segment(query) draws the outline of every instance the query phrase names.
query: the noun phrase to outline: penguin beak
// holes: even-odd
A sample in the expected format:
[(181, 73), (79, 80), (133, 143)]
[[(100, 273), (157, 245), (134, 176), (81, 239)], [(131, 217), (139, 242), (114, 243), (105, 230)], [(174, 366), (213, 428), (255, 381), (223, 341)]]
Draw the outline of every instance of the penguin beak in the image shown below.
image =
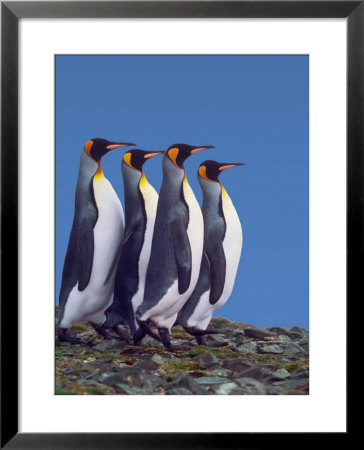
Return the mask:
[(145, 155), (144, 156), (145, 159), (148, 159), (158, 155), (164, 152), (160, 151), (157, 151), (159, 152), (152, 152), (148, 153)]
[(229, 164), (225, 164), (221, 166), (220, 166), (218, 170), (221, 171), (225, 170), (232, 167), (241, 166), (246, 164), (242, 163), (231, 163)]
[(112, 143), (105, 148), (108, 150), (110, 150), (126, 146), (134, 146), (137, 144), (131, 143)]
[(193, 154), (199, 151), (212, 148), (216, 148), (213, 146), (198, 146), (200, 147), (195, 147), (189, 152), (192, 154)]

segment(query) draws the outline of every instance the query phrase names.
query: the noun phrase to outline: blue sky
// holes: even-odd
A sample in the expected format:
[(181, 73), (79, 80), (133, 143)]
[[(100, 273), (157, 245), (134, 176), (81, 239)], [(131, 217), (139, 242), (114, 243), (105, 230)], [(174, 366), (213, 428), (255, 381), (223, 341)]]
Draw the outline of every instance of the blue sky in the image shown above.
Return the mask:
[[(73, 217), (75, 189), (80, 155), (85, 142), (94, 137), (102, 137), (110, 140), (136, 142), (138, 149), (159, 150), (179, 142), (195, 145), (213, 145), (217, 148), (194, 154), (185, 164), (188, 180), (201, 204), (202, 196), (196, 174), (199, 163), (208, 158), (223, 162), (245, 162), (245, 166), (228, 170), (219, 177), (236, 207), (243, 226), (244, 241), (242, 255), (234, 289), (230, 299), (215, 315), (258, 326), (308, 326), (308, 166), (309, 162), (308, 91), (309, 59), (306, 55), (263, 56), (74, 56), (56, 55), (56, 296), (58, 300), (63, 264)], [(103, 158), (103, 171), (124, 203), (120, 164), (124, 149), (116, 149)], [(149, 181), (158, 191), (161, 183), (161, 158), (155, 157), (144, 166)]]

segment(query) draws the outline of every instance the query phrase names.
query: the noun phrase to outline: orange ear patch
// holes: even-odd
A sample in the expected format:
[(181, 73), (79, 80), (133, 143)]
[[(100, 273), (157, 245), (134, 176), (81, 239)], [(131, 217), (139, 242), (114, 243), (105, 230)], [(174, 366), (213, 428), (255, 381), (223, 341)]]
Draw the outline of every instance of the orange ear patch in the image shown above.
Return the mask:
[(200, 166), (198, 171), (199, 175), (203, 178), (208, 179), (208, 177), (206, 175), (206, 166)]
[(173, 163), (178, 167), (179, 167), (177, 163), (176, 164), (176, 159), (178, 155), (179, 149), (175, 147), (175, 148), (170, 149), (168, 152), (168, 154)]
[(90, 152), (91, 148), (93, 144), (93, 142), (94, 141), (91, 140), (87, 141), (84, 147), (85, 152), (91, 157)]
[(214, 183), (214, 180), (211, 180), (211, 179), (207, 177), (206, 172), (206, 166), (200, 166), (198, 172), (201, 177), (209, 181), (213, 181)]

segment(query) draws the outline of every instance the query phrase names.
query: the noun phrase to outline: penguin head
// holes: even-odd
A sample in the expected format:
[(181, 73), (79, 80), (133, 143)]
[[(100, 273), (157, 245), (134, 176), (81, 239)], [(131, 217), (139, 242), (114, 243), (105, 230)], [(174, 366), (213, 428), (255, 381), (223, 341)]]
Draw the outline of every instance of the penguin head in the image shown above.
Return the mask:
[(92, 158), (96, 161), (100, 161), (103, 156), (111, 150), (114, 149), (125, 146), (135, 146), (135, 143), (124, 143), (109, 141), (105, 139), (99, 138), (94, 138), (88, 141), (87, 141), (84, 147), (85, 152)]
[(185, 144), (173, 144), (166, 150), (166, 154), (176, 167), (183, 169), (183, 164), (186, 159), (193, 154), (199, 151), (215, 147), (211, 146), (193, 146)]
[(132, 168), (137, 170), (142, 171), (142, 168), (145, 162), (150, 158), (160, 154), (164, 152), (160, 151), (146, 151), (138, 149), (134, 149), (125, 153), (122, 162), (123, 163)]
[(221, 172), (229, 168), (244, 165), (244, 163), (220, 163), (216, 161), (210, 160), (206, 160), (200, 164), (198, 171), (198, 175), (202, 178), (206, 180), (214, 182), (218, 182), (218, 178)]

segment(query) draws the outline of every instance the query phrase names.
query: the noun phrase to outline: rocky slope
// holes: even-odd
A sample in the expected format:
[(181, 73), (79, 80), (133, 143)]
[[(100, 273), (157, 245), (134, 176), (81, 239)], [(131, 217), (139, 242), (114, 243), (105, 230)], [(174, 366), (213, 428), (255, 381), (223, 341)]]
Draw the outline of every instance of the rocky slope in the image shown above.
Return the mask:
[(188, 351), (171, 353), (151, 338), (147, 337), (140, 346), (129, 345), (117, 339), (105, 340), (97, 335), (87, 324), (79, 324), (73, 328), (71, 332), (81, 338), (85, 345), (72, 345), (56, 340), (56, 395), (138, 394), (151, 395), (209, 395), (213, 394), (244, 395), (282, 395), (293, 394), (304, 395), (309, 393), (309, 372), (308, 357), (309, 335), (307, 330), (295, 326), (291, 328), (269, 327), (264, 329), (215, 317), (210, 324), (220, 332), (208, 337), (208, 346), (198, 346), (193, 338), (178, 326), (173, 329), (174, 344), (190, 342), (192, 348)]

